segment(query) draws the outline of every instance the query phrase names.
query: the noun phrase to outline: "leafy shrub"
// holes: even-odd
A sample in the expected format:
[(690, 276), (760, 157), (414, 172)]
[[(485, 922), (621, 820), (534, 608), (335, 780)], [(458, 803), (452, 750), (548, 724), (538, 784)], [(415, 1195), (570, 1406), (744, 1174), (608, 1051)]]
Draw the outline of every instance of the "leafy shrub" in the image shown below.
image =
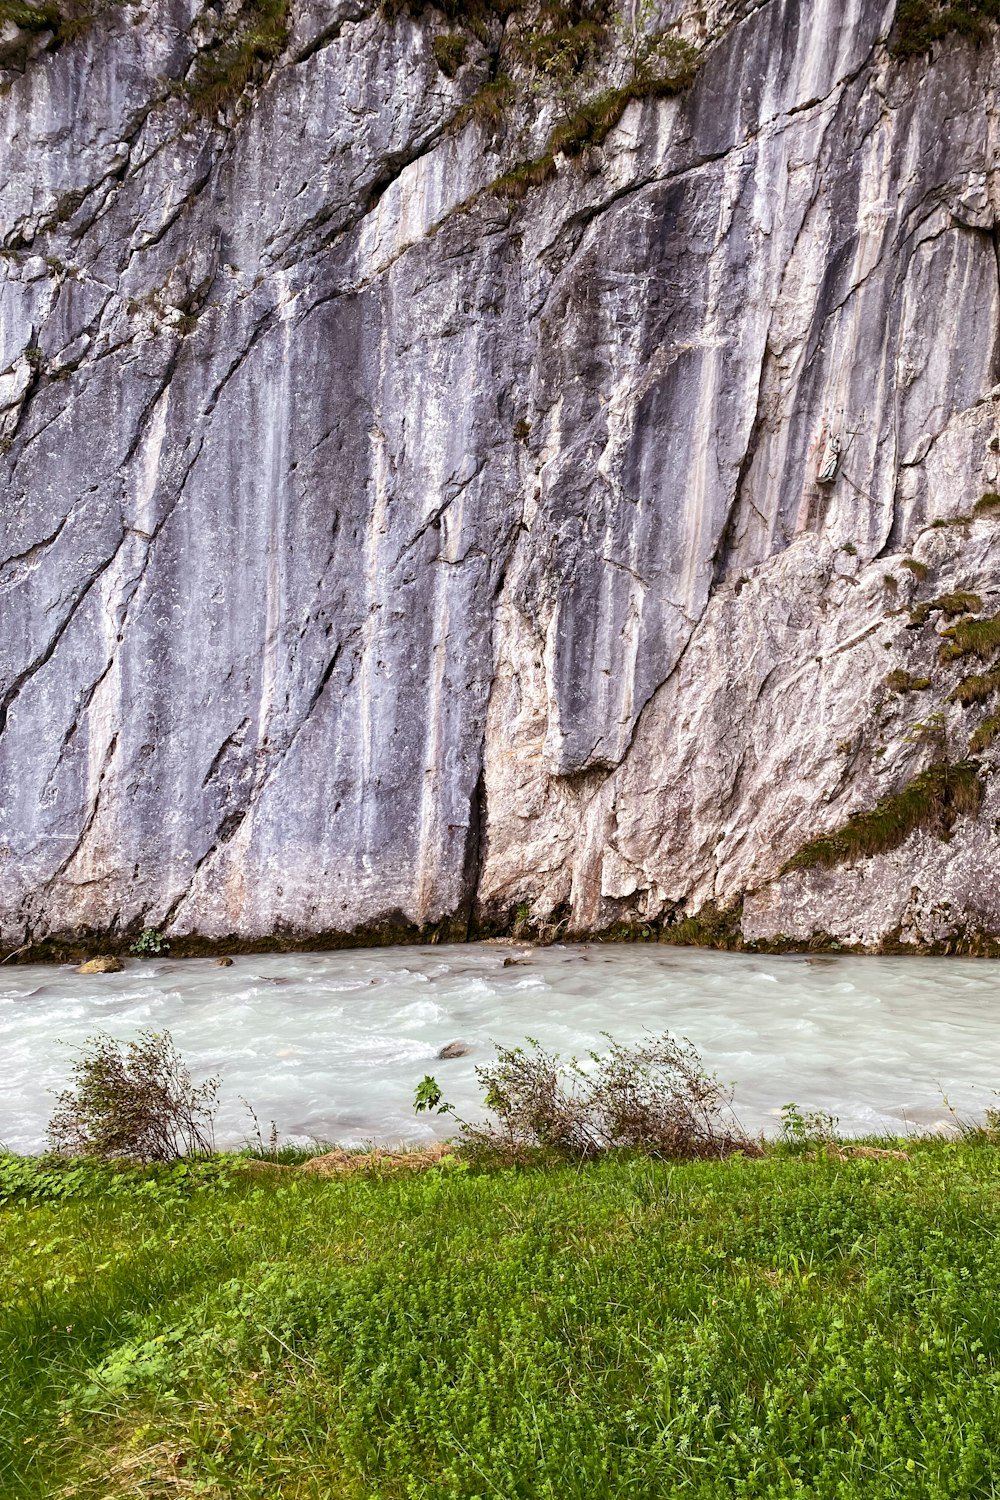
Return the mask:
[(838, 1119), (831, 1114), (821, 1111), (804, 1111), (793, 1101), (780, 1108), (782, 1140), (786, 1145), (797, 1148), (835, 1143), (837, 1139)]
[(142, 931), (137, 939), (130, 947), (130, 953), (136, 956), (160, 956), (169, 951), (169, 944), (158, 929), (146, 927)]
[(187, 1155), (208, 1154), (214, 1150), (214, 1123), (219, 1082), (216, 1077), (195, 1085), (168, 1032), (145, 1031), (134, 1040), (123, 1044), (104, 1034), (90, 1038), (72, 1070), (74, 1085), (60, 1094), (47, 1131), (51, 1149), (59, 1155), (150, 1162), (170, 1162)]
[[(461, 1122), (460, 1142), (475, 1153), (517, 1161), (541, 1150), (572, 1159), (589, 1159), (618, 1148), (676, 1159), (715, 1157), (754, 1148), (736, 1121), (724, 1119), (731, 1103), (731, 1090), (707, 1073), (693, 1044), (664, 1034), (630, 1046), (612, 1040), (605, 1054), (590, 1053), (590, 1071), (573, 1059), (565, 1062), (530, 1038), (528, 1047), (498, 1048), (495, 1061), (475, 1070), (484, 1091), (484, 1104), (494, 1118), (475, 1124)], [(416, 1108), (449, 1112), (434, 1079), (426, 1077), (417, 1089)]]

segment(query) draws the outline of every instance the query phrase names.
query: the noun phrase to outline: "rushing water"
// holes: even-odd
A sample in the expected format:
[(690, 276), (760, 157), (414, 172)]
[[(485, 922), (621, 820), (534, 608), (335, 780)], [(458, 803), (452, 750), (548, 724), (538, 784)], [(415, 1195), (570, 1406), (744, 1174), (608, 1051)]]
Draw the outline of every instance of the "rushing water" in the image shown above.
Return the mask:
[[(125, 1039), (142, 1028), (169, 1029), (196, 1076), (217, 1072), (223, 1080), (219, 1143), (238, 1144), (251, 1126), (241, 1098), (252, 1102), (265, 1135), (273, 1118), (284, 1138), (393, 1143), (449, 1133), (447, 1120), (413, 1116), (412, 1091), (425, 1072), (433, 1072), (460, 1113), (473, 1117), (479, 1097), (473, 1069), (492, 1055), (492, 1042), (515, 1044), (530, 1036), (568, 1055), (600, 1046), (602, 1031), (628, 1041), (665, 1028), (692, 1040), (711, 1069), (736, 1084), (736, 1112), (747, 1129), (775, 1132), (782, 1103), (830, 1111), (850, 1134), (948, 1124), (944, 1095), (960, 1115), (981, 1115), (1000, 1086), (1000, 962), (822, 956), (759, 957), (660, 947), (569, 946), (534, 949), (485, 945), (238, 957), (230, 969), (209, 960), (131, 961), (119, 975), (83, 976), (66, 967), (0, 968), (0, 1143), (23, 1152), (40, 1148), (55, 1089), (65, 1083), (78, 1044), (99, 1029)], [(438, 1049), (454, 1040), (470, 1044), (469, 1056), (438, 1061)]]

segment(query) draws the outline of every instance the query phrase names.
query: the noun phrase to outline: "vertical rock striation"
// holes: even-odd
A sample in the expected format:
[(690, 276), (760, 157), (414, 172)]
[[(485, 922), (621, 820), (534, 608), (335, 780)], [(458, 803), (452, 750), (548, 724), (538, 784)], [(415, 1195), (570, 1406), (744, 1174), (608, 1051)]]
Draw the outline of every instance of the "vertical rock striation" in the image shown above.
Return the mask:
[[(932, 942), (1000, 930), (1000, 793), (992, 775), (1000, 697), (1000, 510), (980, 497), (1000, 489), (1000, 100), (998, 40), (952, 36), (909, 58), (893, 50), (894, 0), (739, 0), (661, 15), (701, 51), (695, 82), (677, 97), (634, 97), (601, 142), (548, 161), (520, 197), (498, 182), (542, 154), (556, 119), (513, 100), (500, 123), (481, 108), (497, 58), (474, 36), (452, 77), (435, 61), (440, 15), (390, 17), (363, 0), (297, 4), (229, 98), (217, 80), (241, 12), (220, 41), (192, 0), (158, 0), (148, 12), (109, 7), (76, 35), (5, 25), (0, 35), (0, 437), (0, 938), (9, 946), (86, 929), (252, 939), (503, 921), (520, 905), (571, 930), (676, 922), (707, 907), (740, 909), (744, 937)], [(900, 823), (893, 804), (931, 766), (946, 787)], [(817, 843), (874, 808), (880, 815), (845, 852)], [(976, 797), (951, 797), (948, 769), (972, 760)], [(832, 482), (816, 482), (822, 460), (839, 446)]]

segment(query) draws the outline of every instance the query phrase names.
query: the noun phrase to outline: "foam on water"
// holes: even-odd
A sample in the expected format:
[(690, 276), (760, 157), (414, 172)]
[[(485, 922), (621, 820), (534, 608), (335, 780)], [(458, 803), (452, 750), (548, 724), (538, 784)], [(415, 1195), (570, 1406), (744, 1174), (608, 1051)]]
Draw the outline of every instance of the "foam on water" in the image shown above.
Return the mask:
[[(0, 968), (0, 1141), (12, 1150), (40, 1149), (53, 1095), (66, 1082), (75, 1047), (98, 1029), (126, 1039), (143, 1027), (169, 1029), (196, 1076), (217, 1072), (223, 1080), (219, 1143), (236, 1144), (246, 1136), (250, 1120), (240, 1099), (251, 1101), (265, 1131), (273, 1118), (283, 1136), (348, 1142), (418, 1140), (449, 1132), (449, 1121), (412, 1114), (413, 1089), (425, 1072), (433, 1072), (460, 1113), (472, 1118), (480, 1097), (473, 1069), (492, 1055), (492, 1042), (514, 1044), (529, 1036), (567, 1054), (600, 1046), (605, 1031), (626, 1042), (665, 1028), (692, 1039), (709, 1067), (736, 1084), (736, 1111), (747, 1129), (774, 1132), (783, 1102), (832, 1112), (847, 1133), (948, 1124), (944, 1094), (960, 1115), (981, 1115), (1000, 1086), (1000, 963), (980, 960), (737, 955), (661, 947), (568, 946), (534, 950), (482, 945), (239, 957), (229, 969), (208, 960), (132, 962), (118, 975), (82, 976), (70, 969), (34, 966)], [(438, 1049), (456, 1039), (472, 1046), (469, 1057), (439, 1061)]]

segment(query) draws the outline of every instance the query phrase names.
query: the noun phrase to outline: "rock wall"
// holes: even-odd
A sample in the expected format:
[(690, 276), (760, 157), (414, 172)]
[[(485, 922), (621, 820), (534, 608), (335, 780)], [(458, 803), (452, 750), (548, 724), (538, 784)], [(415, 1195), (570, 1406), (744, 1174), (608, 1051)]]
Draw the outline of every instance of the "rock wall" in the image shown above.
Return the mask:
[[(991, 617), (1000, 609), (1000, 513), (980, 498), (1000, 488), (999, 45), (952, 37), (921, 57), (893, 55), (894, 0), (736, 0), (697, 10), (667, 3), (660, 17), (701, 50), (695, 83), (676, 98), (635, 98), (601, 144), (564, 156), (520, 197), (492, 185), (543, 149), (554, 116), (513, 102), (500, 123), (477, 108), (497, 61), (475, 40), (452, 78), (435, 61), (438, 13), (391, 18), (365, 0), (295, 1), (277, 57), (255, 63), (244, 89), (207, 112), (197, 92), (208, 21), (193, 0), (157, 0), (149, 9), (109, 6), (76, 35), (0, 29), (0, 939), (9, 947), (89, 930), (123, 938), (149, 925), (180, 939), (382, 933), (437, 924), (443, 934), (529, 917), (571, 931), (663, 926), (726, 907), (743, 938), (936, 943), (1000, 931), (1000, 783), (994, 777)], [(894, 802), (926, 768), (967, 763), (971, 740), (978, 797), (965, 808), (932, 801), (896, 822)], [(881, 808), (887, 827), (844, 857), (787, 862), (858, 814)], [(840, 444), (834, 481), (817, 483), (820, 464)]]

